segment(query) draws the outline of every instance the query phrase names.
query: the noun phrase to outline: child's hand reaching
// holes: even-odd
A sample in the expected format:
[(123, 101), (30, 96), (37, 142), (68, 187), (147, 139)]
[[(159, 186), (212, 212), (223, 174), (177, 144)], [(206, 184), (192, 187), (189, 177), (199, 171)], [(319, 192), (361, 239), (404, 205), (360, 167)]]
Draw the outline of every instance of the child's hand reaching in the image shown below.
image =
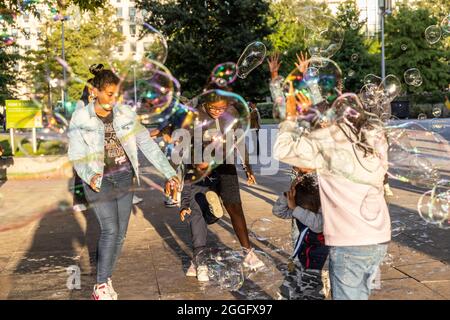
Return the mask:
[(289, 209), (290, 209), (294, 210), (297, 206), (297, 205), (295, 201), (295, 197), (296, 193), (295, 185), (293, 184), (290, 189), (286, 194), (288, 205)]
[(271, 73), (271, 76), (272, 80), (278, 77), (278, 71), (282, 62), (280, 61), (279, 60), (279, 53), (274, 53), (271, 57), (267, 59), (268, 65), (269, 65), (269, 69)]
[(183, 223), (185, 219), (186, 214), (187, 215), (190, 215), (191, 213), (191, 209), (189, 208), (185, 209), (182, 209), (180, 212), (180, 218)]

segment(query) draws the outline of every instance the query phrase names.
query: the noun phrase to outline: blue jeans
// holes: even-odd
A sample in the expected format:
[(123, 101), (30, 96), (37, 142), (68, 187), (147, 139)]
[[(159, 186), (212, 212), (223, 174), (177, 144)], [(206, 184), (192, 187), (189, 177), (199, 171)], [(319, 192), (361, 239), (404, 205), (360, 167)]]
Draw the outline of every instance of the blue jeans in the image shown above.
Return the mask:
[(99, 223), (101, 231), (97, 249), (97, 284), (105, 283), (111, 277), (116, 264), (117, 260), (120, 255), (125, 238), (132, 208), (132, 203), (133, 193), (132, 189), (133, 183), (133, 172), (128, 170), (115, 173), (109, 176), (104, 176), (100, 190), (98, 193), (92, 190), (87, 184), (83, 182), (86, 197), (89, 204), (93, 209)]
[(367, 300), (371, 292), (372, 282), (385, 255), (387, 250), (387, 244), (376, 244), (378, 245), (354, 246), (330, 247), (330, 263), (329, 270), (330, 274), (331, 290), (333, 300)]

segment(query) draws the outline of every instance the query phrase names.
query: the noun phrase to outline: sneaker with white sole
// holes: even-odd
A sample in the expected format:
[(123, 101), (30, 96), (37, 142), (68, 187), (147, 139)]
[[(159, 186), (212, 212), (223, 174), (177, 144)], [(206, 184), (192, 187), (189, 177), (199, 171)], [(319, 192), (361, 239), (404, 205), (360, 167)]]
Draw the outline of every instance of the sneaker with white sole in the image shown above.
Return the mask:
[(110, 278), (108, 278), (108, 282), (107, 282), (110, 292), (111, 296), (113, 299), (114, 300), (118, 300), (118, 295), (116, 291), (114, 289), (112, 283), (112, 279)]
[(139, 203), (143, 201), (143, 199), (135, 195), (133, 197), (133, 205), (139, 204)]
[(196, 277), (197, 275), (197, 271), (194, 263), (191, 260), (191, 263), (189, 267), (186, 272), (186, 276), (189, 277)]
[(256, 270), (261, 268), (265, 266), (265, 264), (259, 259), (255, 253), (253, 248), (250, 250), (246, 250), (244, 251), (248, 252), (243, 262), (244, 267), (248, 268), (252, 270)]
[(179, 204), (177, 202), (172, 199), (172, 198), (169, 197), (164, 201), (165, 207), (170, 208), (175, 207)]
[(384, 192), (385, 196), (391, 197), (394, 196), (394, 195), (391, 189), (389, 184), (385, 184), (384, 187)]
[(77, 204), (73, 206), (73, 211), (82, 212), (87, 210), (87, 207), (83, 204)]
[(200, 265), (199, 267), (198, 265), (196, 272), (197, 270), (197, 277), (198, 281), (203, 282), (207, 282), (209, 281), (208, 268), (206, 265)]
[(112, 296), (111, 297), (110, 289), (107, 283), (103, 283), (99, 285), (95, 285), (94, 288), (92, 295), (93, 300), (114, 300)]
[(221, 218), (223, 215), (223, 209), (219, 197), (216, 192), (212, 191), (207, 191), (205, 195), (208, 202), (211, 213), (217, 218)]

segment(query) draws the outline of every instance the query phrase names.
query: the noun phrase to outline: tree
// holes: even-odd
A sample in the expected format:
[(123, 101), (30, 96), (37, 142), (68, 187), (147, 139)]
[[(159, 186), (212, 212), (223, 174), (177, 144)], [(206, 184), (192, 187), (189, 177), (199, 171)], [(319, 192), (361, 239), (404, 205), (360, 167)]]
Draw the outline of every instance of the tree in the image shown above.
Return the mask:
[[(180, 82), (183, 94), (191, 97), (200, 93), (213, 69), (217, 64), (229, 61), (237, 62), (240, 55), (248, 44), (254, 41), (263, 41), (272, 31), (267, 20), (269, 5), (267, 0), (212, 0), (208, 1), (200, 0), (169, 0), (164, 2), (157, 0), (137, 0), (137, 7), (151, 13), (146, 17), (146, 22), (158, 29), (167, 36), (169, 51), (166, 65)], [(256, 69), (244, 80), (238, 79), (233, 85), (234, 91), (250, 99), (261, 99), (268, 94), (268, 88), (265, 84), (268, 77), (268, 72), (265, 66)]]
[(450, 69), (449, 64), (450, 52), (444, 48), (444, 43), (440, 41), (434, 44), (430, 44), (425, 40), (424, 31), (429, 25), (434, 25), (438, 22), (436, 18), (432, 16), (428, 10), (420, 8), (416, 9), (412, 9), (405, 5), (401, 5), (395, 10), (393, 15), (387, 17), (385, 29), (386, 37), (386, 65), (387, 73), (395, 74), (402, 80), (405, 71), (411, 68), (418, 68), (422, 76), (423, 82), (419, 87), (405, 85), (406, 93), (441, 92), (447, 88), (450, 81)]
[(269, 23), (274, 26), (274, 32), (267, 37), (272, 45), (274, 51), (282, 54), (280, 58), (283, 62), (280, 68), (280, 75), (288, 75), (295, 67), (295, 62), (297, 61), (296, 54), (307, 49), (305, 42), (305, 36), (308, 31), (309, 22), (302, 18), (302, 15), (315, 6), (319, 6), (321, 12), (328, 13), (325, 4), (318, 4), (310, 0), (281, 0), (271, 4), (271, 14), (268, 19)]
[[(124, 39), (123, 35), (116, 30), (117, 21), (112, 8), (99, 9), (95, 14), (85, 14), (81, 21), (66, 24), (65, 41), (66, 62), (70, 66), (72, 73), (68, 75), (68, 82), (65, 86), (68, 94), (68, 101), (78, 101), (87, 80), (93, 76), (89, 73), (89, 66), (95, 63), (102, 63), (110, 68), (114, 62), (115, 49), (123, 43)], [(57, 57), (61, 57), (61, 31), (60, 22), (48, 21), (42, 27), (42, 36), (40, 50), (30, 52), (30, 64), (28, 65), (29, 81), (33, 83), (34, 93), (40, 96), (41, 101), (51, 105), (51, 96), (60, 97), (61, 84), (57, 82), (62, 81), (62, 65), (57, 61)], [(55, 85), (53, 90), (51, 84)]]
[(339, 5), (336, 18), (344, 30), (344, 38), (341, 49), (331, 58), (339, 65), (343, 73), (344, 80), (344, 87), (345, 91), (358, 92), (363, 85), (363, 80), (366, 75), (372, 73), (379, 74), (379, 56), (374, 54), (370, 54), (365, 37), (361, 30), (365, 26), (365, 21), (359, 21), (360, 12), (356, 6), (355, 1), (347, 0)]
[(0, 86), (0, 105), (4, 105), (4, 101), (8, 99), (14, 98), (17, 91), (16, 88), (20, 80), (18, 73), (15, 71), (15, 67), (22, 57), (18, 53), (18, 47), (11, 36), (7, 31), (14, 23), (13, 14), (11, 11), (3, 10), (0, 13)]

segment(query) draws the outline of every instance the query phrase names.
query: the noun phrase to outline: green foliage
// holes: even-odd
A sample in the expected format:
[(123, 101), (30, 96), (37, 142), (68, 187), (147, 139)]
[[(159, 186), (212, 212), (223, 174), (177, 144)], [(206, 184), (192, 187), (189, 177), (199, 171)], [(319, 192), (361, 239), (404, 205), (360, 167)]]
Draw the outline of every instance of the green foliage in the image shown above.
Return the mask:
[[(427, 27), (438, 22), (436, 18), (432, 16), (428, 10), (420, 8), (416, 9), (412, 9), (407, 6), (400, 6), (395, 10), (394, 14), (386, 18), (386, 73), (394, 74), (403, 80), (403, 75), (406, 70), (412, 68), (417, 68), (421, 73), (423, 80), (422, 86), (417, 87), (405, 85), (404, 87), (408, 94), (415, 93), (430, 92), (428, 93), (443, 91), (447, 88), (450, 81), (450, 69), (449, 64), (450, 52), (444, 48), (444, 44), (442, 40), (434, 44), (429, 44), (425, 38), (424, 32)], [(402, 50), (402, 45), (406, 45), (406, 50)]]
[[(272, 32), (267, 20), (269, 5), (267, 0), (213, 0), (209, 1), (199, 0), (171, 0), (162, 2), (158, 0), (138, 0), (137, 6), (152, 13), (146, 18), (147, 22), (167, 36), (169, 50), (166, 65), (180, 82), (184, 96), (191, 97), (197, 95), (202, 91), (213, 68), (218, 64), (229, 61), (237, 62), (240, 55), (249, 43), (256, 41), (262, 41), (267, 45), (266, 37)], [(250, 100), (258, 100), (268, 95), (267, 76), (268, 72), (265, 64), (251, 72), (245, 80), (238, 79), (232, 86), (234, 91)]]
[(273, 103), (271, 102), (266, 102), (262, 103), (258, 103), (257, 106), (258, 109), (261, 117), (263, 119), (268, 119), (273, 118)]
[(358, 92), (363, 85), (363, 80), (366, 75), (371, 73), (378, 74), (380, 73), (379, 55), (369, 53), (368, 45), (372, 45), (372, 42), (367, 41), (361, 30), (365, 26), (365, 21), (359, 21), (359, 16), (360, 12), (356, 6), (355, 1), (347, 0), (339, 5), (337, 16), (338, 21), (344, 30), (344, 40), (341, 48), (331, 59), (335, 61), (340, 67), (343, 73), (344, 81), (344, 90), (351, 92)]
[[(79, 99), (86, 82), (92, 75), (89, 71), (89, 66), (95, 63), (102, 63), (109, 67), (113, 65), (114, 51), (124, 40), (124, 36), (115, 30), (117, 21), (114, 17), (114, 12), (112, 8), (98, 9), (96, 14), (86, 14), (81, 22), (73, 23), (65, 22), (65, 58), (72, 71), (77, 76), (72, 76), (67, 72), (68, 82), (66, 86), (68, 96), (66, 100), (75, 101)], [(34, 92), (43, 103), (50, 104), (50, 96), (53, 96), (53, 107), (56, 100), (60, 100), (61, 86), (50, 89), (49, 79), (63, 80), (63, 67), (56, 59), (61, 56), (62, 47), (61, 38), (61, 22), (48, 21), (42, 28), (43, 38), (41, 42), (41, 50), (29, 52), (30, 62), (27, 66)]]

